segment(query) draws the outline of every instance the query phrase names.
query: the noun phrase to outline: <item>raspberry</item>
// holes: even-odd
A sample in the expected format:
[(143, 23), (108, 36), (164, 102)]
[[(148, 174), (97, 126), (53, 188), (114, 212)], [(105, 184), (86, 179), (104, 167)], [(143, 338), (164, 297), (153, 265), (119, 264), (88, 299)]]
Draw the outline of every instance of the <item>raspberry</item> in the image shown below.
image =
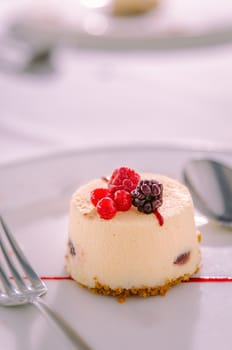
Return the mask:
[(117, 209), (114, 202), (112, 198), (107, 197), (103, 197), (105, 198), (100, 199), (97, 204), (96, 209), (97, 207), (97, 211), (100, 217), (104, 219), (110, 219), (114, 217), (117, 211)]
[(140, 179), (140, 177), (138, 173), (137, 173), (132, 169), (125, 167), (120, 167), (122, 168), (115, 169), (109, 181), (108, 186), (112, 193), (114, 193), (118, 190), (124, 190), (130, 192), (135, 189)]
[(111, 193), (109, 189), (105, 188), (98, 188), (94, 189), (91, 193), (91, 197), (90, 198), (93, 205), (96, 206), (99, 200), (105, 197), (111, 197)]
[(128, 211), (130, 208), (132, 204), (132, 201), (130, 193), (124, 190), (117, 190), (114, 194), (114, 201), (116, 206), (119, 211)]

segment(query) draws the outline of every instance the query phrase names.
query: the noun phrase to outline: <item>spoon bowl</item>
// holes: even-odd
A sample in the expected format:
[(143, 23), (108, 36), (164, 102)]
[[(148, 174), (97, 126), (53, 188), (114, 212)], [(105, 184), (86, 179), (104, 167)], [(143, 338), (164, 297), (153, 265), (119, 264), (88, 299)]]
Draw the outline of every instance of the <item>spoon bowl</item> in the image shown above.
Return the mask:
[(195, 206), (198, 208), (200, 212), (208, 218), (232, 229), (232, 169), (225, 165), (217, 161), (209, 159), (202, 159), (200, 160), (192, 160), (187, 163), (183, 171), (183, 178), (192, 195)]

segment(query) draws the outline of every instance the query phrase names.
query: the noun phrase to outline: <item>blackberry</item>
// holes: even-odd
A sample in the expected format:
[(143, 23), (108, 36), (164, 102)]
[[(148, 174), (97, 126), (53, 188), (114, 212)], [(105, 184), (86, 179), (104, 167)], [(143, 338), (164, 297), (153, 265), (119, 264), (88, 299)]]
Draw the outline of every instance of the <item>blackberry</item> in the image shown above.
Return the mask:
[(141, 212), (148, 214), (152, 213), (158, 208), (162, 205), (163, 185), (161, 184), (157, 181), (153, 179), (151, 180), (140, 180), (137, 187), (131, 192), (132, 200), (132, 205), (134, 205)]

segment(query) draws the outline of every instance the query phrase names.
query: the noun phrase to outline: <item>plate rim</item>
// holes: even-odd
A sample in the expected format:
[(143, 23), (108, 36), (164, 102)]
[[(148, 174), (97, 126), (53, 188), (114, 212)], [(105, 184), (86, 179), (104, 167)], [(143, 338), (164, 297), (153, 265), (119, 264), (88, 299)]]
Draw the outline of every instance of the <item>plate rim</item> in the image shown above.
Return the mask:
[(143, 150), (150, 149), (162, 151), (178, 152), (187, 152), (185, 151), (210, 153), (232, 155), (232, 146), (226, 145), (197, 144), (180, 142), (170, 143), (164, 142), (154, 143), (133, 143), (120, 145), (118, 144), (115, 145), (113, 144), (105, 146), (103, 145), (95, 145), (87, 146), (82, 148), (76, 147), (68, 149), (58, 150), (53, 150), (46, 154), (35, 155), (31, 155), (25, 158), (15, 160), (11, 160), (8, 162), (0, 164), (0, 170), (2, 170), (10, 168), (49, 160), (50, 159), (54, 159), (61, 158), (67, 156), (89, 154), (94, 154), (102, 152), (117, 152), (122, 150), (126, 151)]

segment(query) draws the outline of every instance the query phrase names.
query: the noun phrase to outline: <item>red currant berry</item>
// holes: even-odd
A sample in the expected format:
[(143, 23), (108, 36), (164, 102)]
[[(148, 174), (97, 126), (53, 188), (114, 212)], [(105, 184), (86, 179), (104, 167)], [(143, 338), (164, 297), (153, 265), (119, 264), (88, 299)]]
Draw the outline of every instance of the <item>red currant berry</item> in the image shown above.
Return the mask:
[(91, 194), (90, 198), (93, 205), (96, 206), (99, 200), (105, 197), (111, 197), (111, 193), (109, 189), (105, 188), (98, 188), (94, 189), (91, 193)]
[(121, 211), (128, 211), (130, 208), (132, 204), (132, 201), (130, 193), (124, 190), (117, 190), (114, 194), (114, 198), (115, 204), (118, 210)]
[(115, 169), (109, 181), (108, 186), (112, 193), (114, 193), (118, 190), (125, 190), (129, 192), (130, 192), (136, 188), (140, 179), (140, 175), (137, 173), (132, 169), (126, 167), (122, 167), (118, 169)]
[(106, 197), (104, 197), (98, 201), (96, 208), (97, 208), (97, 211), (100, 217), (107, 220), (108, 219), (110, 219), (114, 217), (117, 211), (117, 209), (114, 202), (112, 198)]

